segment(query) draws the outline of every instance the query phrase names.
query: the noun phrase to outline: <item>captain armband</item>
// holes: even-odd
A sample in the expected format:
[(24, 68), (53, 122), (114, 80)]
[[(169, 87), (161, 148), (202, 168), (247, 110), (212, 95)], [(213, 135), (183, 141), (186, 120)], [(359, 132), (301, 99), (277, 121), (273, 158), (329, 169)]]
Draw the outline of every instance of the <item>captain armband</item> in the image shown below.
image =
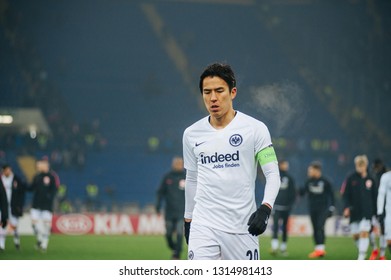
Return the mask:
[(273, 162), (277, 162), (277, 158), (275, 152), (275, 151), (272, 145), (269, 146), (263, 149), (257, 153), (256, 157), (260, 165), (262, 166), (268, 163)]

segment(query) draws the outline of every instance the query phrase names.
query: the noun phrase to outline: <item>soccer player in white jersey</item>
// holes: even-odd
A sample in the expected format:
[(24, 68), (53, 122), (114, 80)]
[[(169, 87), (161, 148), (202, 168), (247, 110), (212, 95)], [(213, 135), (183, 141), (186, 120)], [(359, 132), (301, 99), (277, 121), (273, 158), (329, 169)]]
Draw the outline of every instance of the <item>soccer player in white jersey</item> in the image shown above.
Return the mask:
[[(8, 205), (8, 213), (9, 217), (8, 221), (9, 227), (13, 232), (14, 238), (13, 237), (14, 244), (17, 250), (21, 249), (20, 248), (20, 239), (18, 231), (18, 227), (19, 219), (23, 214), (23, 209), (25, 197), (26, 184), (22, 180), (18, 175), (14, 174), (11, 166), (7, 164), (2, 166), (2, 172), (0, 178), (0, 188), (4, 189), (6, 194)], [(5, 249), (5, 242), (7, 231), (6, 229), (0, 229), (0, 250)]]
[[(233, 101), (237, 94), (236, 82), (234, 74), (230, 66), (226, 64), (215, 63), (207, 67), (201, 75), (199, 85), (205, 106), (209, 114), (186, 129), (183, 136), (183, 146), (184, 164), (186, 171), (185, 202), (185, 236), (188, 243), (188, 258), (196, 260), (204, 259), (209, 260), (223, 259), (240, 260), (259, 260), (259, 241), (257, 236), (263, 233), (266, 229), (271, 210), (279, 190), (280, 180), (277, 158), (273, 148), (270, 134), (265, 124), (241, 112), (234, 110)], [(261, 167), (266, 179), (265, 191), (263, 199), (257, 210), (255, 194), (255, 184), (258, 162)]]
[[(384, 219), (384, 224), (385, 228), (384, 232), (385, 238), (387, 241), (387, 245), (391, 253), (391, 170), (382, 175), (378, 192), (377, 201), (377, 214), (379, 219)], [(385, 208), (385, 218), (383, 212)]]

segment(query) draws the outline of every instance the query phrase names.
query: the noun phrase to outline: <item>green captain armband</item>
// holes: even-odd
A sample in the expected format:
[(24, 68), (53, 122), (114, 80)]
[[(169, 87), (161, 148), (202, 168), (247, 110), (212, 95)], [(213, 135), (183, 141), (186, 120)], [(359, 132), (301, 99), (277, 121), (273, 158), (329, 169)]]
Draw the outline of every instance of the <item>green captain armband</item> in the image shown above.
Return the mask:
[(256, 154), (256, 157), (260, 165), (262, 166), (268, 163), (273, 162), (277, 162), (277, 158), (273, 146), (269, 146), (263, 149)]

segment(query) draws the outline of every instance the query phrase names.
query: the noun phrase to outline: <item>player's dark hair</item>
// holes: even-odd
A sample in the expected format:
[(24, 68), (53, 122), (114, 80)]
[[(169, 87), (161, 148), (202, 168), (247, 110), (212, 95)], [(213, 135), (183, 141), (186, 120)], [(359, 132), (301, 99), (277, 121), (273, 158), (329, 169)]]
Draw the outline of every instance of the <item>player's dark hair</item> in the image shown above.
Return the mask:
[(380, 167), (384, 166), (384, 164), (382, 160), (378, 158), (376, 158), (375, 160), (374, 158), (373, 165), (376, 167)]
[(204, 69), (204, 70), (200, 77), (199, 86), (200, 91), (202, 94), (203, 90), (203, 80), (207, 77), (218, 77), (222, 79), (228, 84), (230, 92), (235, 86), (236, 88), (236, 81), (234, 73), (230, 65), (222, 63), (214, 63), (209, 65)]
[(321, 171), (322, 169), (322, 163), (319, 161), (314, 161), (310, 163), (310, 166), (316, 169)]
[(2, 170), (4, 170), (11, 167), (10, 166), (9, 164), (3, 164), (2, 166)]

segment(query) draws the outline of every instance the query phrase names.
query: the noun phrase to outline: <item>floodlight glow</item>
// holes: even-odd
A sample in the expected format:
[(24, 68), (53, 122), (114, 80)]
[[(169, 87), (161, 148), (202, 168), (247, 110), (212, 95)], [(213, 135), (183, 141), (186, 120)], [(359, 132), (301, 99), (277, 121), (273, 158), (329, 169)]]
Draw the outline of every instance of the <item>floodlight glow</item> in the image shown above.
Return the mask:
[(0, 124), (9, 124), (13, 123), (13, 117), (10, 115), (0, 115)]
[(29, 133), (31, 138), (34, 139), (37, 137), (37, 127), (34, 125), (30, 125), (29, 128)]

